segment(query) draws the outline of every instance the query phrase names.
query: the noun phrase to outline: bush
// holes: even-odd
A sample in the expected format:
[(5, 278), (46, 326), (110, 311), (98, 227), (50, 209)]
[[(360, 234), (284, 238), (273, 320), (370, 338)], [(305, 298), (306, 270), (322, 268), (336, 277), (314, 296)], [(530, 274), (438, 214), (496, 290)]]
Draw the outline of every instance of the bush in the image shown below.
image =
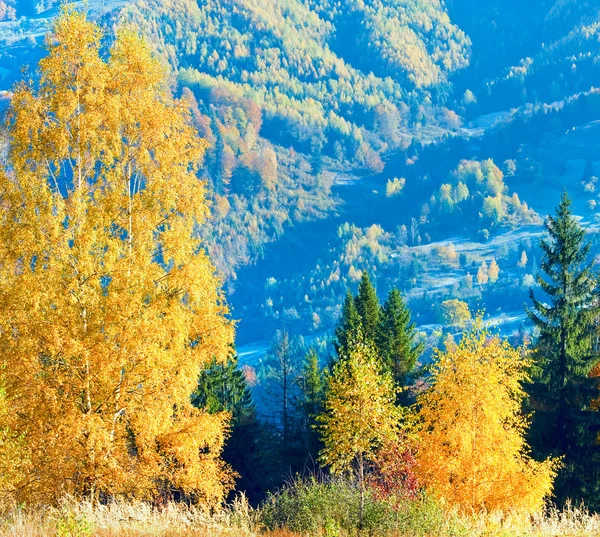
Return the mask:
[(270, 495), (260, 508), (260, 520), (267, 529), (272, 530), (283, 528), (302, 534), (335, 537), (362, 535), (374, 535), (381, 537), (400, 535), (415, 537), (433, 535), (444, 537), (467, 535), (467, 530), (458, 517), (448, 513), (434, 500), (424, 495), (420, 495), (414, 500), (406, 499), (392, 504), (375, 496), (372, 491), (368, 491), (365, 504), (363, 528), (359, 529), (359, 519), (358, 512), (360, 492), (356, 483), (348, 479), (335, 478), (318, 479), (313, 477), (306, 480), (298, 478), (277, 492)]

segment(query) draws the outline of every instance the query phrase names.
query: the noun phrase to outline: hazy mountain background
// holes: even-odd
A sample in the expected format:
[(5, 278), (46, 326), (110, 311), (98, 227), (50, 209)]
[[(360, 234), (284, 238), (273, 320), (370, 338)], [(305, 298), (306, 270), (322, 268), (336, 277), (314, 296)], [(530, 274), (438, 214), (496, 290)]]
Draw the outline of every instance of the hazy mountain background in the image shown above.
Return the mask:
[[(394, 284), (404, 292), (425, 340), (434, 345), (441, 339), (441, 303), (448, 299), (465, 301), (473, 311), (482, 309), (508, 333), (524, 331), (523, 308), (539, 259), (537, 244), (543, 218), (557, 204), (560, 192), (566, 187), (575, 201), (576, 210), (591, 231), (596, 231), (600, 162), (600, 26), (600, 1), (564, 0), (447, 0), (165, 0), (76, 3), (108, 28), (107, 41), (122, 23), (137, 26), (148, 38), (169, 69), (173, 93), (189, 97), (195, 124), (211, 144), (203, 171), (213, 197), (213, 218), (201, 231), (214, 262), (223, 276), (234, 316), (238, 320), (238, 345), (243, 361), (251, 362), (260, 356), (276, 329), (283, 327), (312, 341), (329, 333), (338, 318), (346, 287), (354, 290), (363, 270), (369, 270), (382, 298)], [(7, 104), (12, 86), (43, 53), (43, 37), (58, 8), (58, 2), (0, 0), (0, 103)]]

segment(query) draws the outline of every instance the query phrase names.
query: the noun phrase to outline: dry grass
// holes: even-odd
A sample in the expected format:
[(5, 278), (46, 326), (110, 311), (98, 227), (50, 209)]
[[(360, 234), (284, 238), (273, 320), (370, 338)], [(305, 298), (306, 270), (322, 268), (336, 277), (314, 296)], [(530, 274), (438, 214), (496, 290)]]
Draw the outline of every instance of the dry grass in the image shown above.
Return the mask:
[[(64, 501), (59, 507), (33, 510), (15, 508), (7, 511), (0, 520), (0, 537), (260, 537), (324, 537), (324, 533), (311, 536), (302, 536), (285, 529), (264, 533), (258, 531), (257, 513), (249, 507), (243, 497), (221, 513), (211, 515), (199, 509), (172, 504), (158, 510), (144, 503), (114, 503), (107, 506), (93, 506), (88, 502)], [(438, 537), (448, 537), (456, 535), (467, 537), (600, 537), (600, 515), (590, 515), (585, 509), (569, 507), (562, 511), (552, 510), (541, 516), (526, 519), (514, 516), (479, 516), (463, 519), (462, 531)], [(393, 537), (414, 537), (405, 535), (397, 535)], [(341, 533), (338, 537), (347, 537)]]
[(585, 508), (577, 508), (569, 505), (564, 510), (551, 509), (545, 513), (536, 516), (528, 517), (509, 515), (481, 515), (463, 519), (467, 531), (467, 535), (475, 537), (589, 537), (600, 536), (600, 516), (590, 514)]
[(202, 510), (177, 504), (170, 504), (160, 509), (153, 508), (148, 504), (140, 502), (132, 503), (118, 502), (107, 505), (93, 505), (89, 502), (66, 500), (57, 508), (31, 510), (23, 509), (11, 509), (2, 518), (0, 524), (0, 537), (185, 537), (255, 537), (255, 514), (244, 498), (236, 501), (230, 509), (217, 514), (209, 514)]

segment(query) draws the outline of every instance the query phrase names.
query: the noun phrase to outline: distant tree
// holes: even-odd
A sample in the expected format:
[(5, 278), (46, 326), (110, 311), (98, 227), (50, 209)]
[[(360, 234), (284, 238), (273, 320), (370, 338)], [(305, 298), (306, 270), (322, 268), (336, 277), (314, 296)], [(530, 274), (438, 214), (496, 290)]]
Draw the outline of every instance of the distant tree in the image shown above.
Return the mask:
[(507, 159), (509, 160), (504, 161), (504, 173), (506, 177), (513, 177), (515, 174), (517, 170), (516, 161), (511, 159)]
[(406, 181), (404, 178), (394, 178), (387, 181), (386, 186), (386, 190), (385, 194), (387, 198), (393, 197), (401, 193), (405, 185)]
[(380, 105), (375, 108), (375, 129), (388, 144), (394, 144), (397, 140), (401, 117), (397, 107), (392, 105)]
[(320, 454), (320, 461), (329, 467), (334, 474), (345, 473), (352, 473), (356, 476), (360, 492), (359, 517), (359, 526), (363, 525), (366, 484), (366, 471), (370, 462), (374, 461), (379, 448), (386, 442), (396, 438), (401, 412), (395, 404), (396, 396), (391, 375), (382, 371), (373, 341), (363, 337), (360, 331), (349, 342), (347, 353), (343, 354), (335, 365), (327, 387), (324, 409), (318, 420), (324, 446)]
[(410, 313), (398, 289), (393, 288), (390, 292), (381, 312), (381, 320), (378, 332), (377, 347), (385, 368), (391, 373), (396, 387), (402, 387), (406, 385), (408, 376), (413, 370), (419, 357), (422, 353), (424, 345), (416, 341), (416, 325), (412, 323)]
[(384, 169), (385, 165), (378, 152), (372, 149), (368, 149), (366, 153), (365, 160), (365, 165), (369, 171), (375, 174), (381, 173)]
[(471, 90), (467, 89), (464, 94), (462, 100), (464, 105), (467, 106), (472, 104), (476, 104), (477, 100), (475, 96)]
[(526, 253), (524, 249), (521, 254), (520, 258), (517, 264), (518, 267), (520, 268), (524, 268), (526, 267), (528, 262), (528, 258)]
[(468, 199), (469, 195), (469, 188), (463, 183), (459, 181), (454, 190), (454, 196), (456, 203), (460, 203)]
[(499, 275), (500, 269), (495, 259), (493, 258), (491, 262), (489, 267), (488, 272), (489, 281), (492, 283), (496, 283), (498, 279)]
[(274, 336), (265, 361), (267, 369), (266, 378), (268, 396), (272, 399), (271, 403), (275, 410), (282, 434), (282, 444), (284, 451), (289, 449), (291, 441), (293, 409), (292, 404), (296, 386), (295, 381), (298, 375), (299, 357), (299, 346), (297, 341), (292, 338), (287, 330), (283, 329), (276, 332)]
[(593, 345), (596, 335), (596, 319), (598, 315), (598, 277), (593, 268), (593, 261), (589, 260), (590, 244), (585, 241), (585, 232), (572, 214), (570, 197), (564, 192), (555, 214), (548, 217), (545, 224), (547, 235), (539, 242), (544, 256), (541, 266), (544, 275), (537, 275), (537, 282), (544, 294), (541, 300), (530, 290), (532, 306), (526, 311), (539, 332), (535, 345), (534, 357), (535, 361), (534, 381), (529, 390), (532, 407), (536, 410), (532, 431), (532, 441), (535, 452), (541, 457), (549, 454), (566, 457), (557, 482), (557, 493), (559, 500), (564, 501), (567, 497), (578, 501), (582, 499), (593, 505), (597, 505), (600, 480), (600, 447), (597, 442), (598, 413), (591, 403), (598, 394), (598, 378), (590, 378), (590, 374), (600, 359), (598, 352)]
[(441, 307), (443, 321), (447, 324), (452, 326), (465, 327), (467, 323), (471, 320), (471, 314), (467, 303), (456, 299), (451, 299), (442, 302)]
[(528, 513), (540, 511), (551, 492), (557, 462), (552, 459), (537, 463), (529, 455), (525, 435), (528, 425), (520, 410), (525, 396), (523, 382), (527, 380), (529, 362), (523, 349), (514, 349), (508, 343), (481, 330), (465, 335), (459, 344), (451, 347), (445, 352), (437, 351), (431, 371), (430, 388), (417, 398), (416, 414), (418, 443), (416, 472), (418, 478), (433, 495), (443, 498), (464, 512), (483, 511), (489, 512), (513, 510)]
[(489, 277), (488, 272), (488, 268), (485, 260), (483, 260), (481, 265), (478, 270), (477, 275), (477, 281), (479, 285), (483, 285), (487, 283), (488, 283)]
[(418, 244), (420, 244), (419, 226), (418, 221), (414, 218), (412, 218), (411, 221), (410, 227), (410, 231), (411, 245), (414, 246)]

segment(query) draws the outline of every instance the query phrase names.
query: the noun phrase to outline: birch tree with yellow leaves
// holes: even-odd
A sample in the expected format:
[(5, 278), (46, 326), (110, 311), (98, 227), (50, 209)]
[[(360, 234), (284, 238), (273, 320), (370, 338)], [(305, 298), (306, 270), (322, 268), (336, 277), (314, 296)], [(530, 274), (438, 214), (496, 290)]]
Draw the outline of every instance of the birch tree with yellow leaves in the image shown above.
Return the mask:
[(515, 349), (507, 342), (476, 328), (447, 352), (438, 351), (432, 367), (431, 387), (417, 398), (418, 447), (417, 460), (417, 475), (429, 492), (468, 513), (483, 511), (489, 512), (510, 510), (530, 513), (541, 510), (545, 500), (551, 493), (558, 464), (554, 458), (539, 463), (531, 458), (525, 438), (528, 422), (521, 409), (525, 393), (522, 386), (527, 377), (529, 361), (524, 348)]
[(351, 335), (347, 346), (334, 366), (327, 387), (323, 413), (317, 417), (324, 447), (320, 453), (319, 460), (330, 468), (333, 474), (355, 474), (360, 492), (359, 523), (362, 527), (366, 487), (365, 473), (369, 464), (375, 462), (378, 451), (383, 445), (396, 439), (400, 429), (402, 410), (396, 406), (396, 392), (391, 374), (381, 370), (373, 342), (362, 335), (361, 330)]
[(166, 85), (166, 72), (146, 45), (133, 31), (120, 30), (107, 56), (101, 53), (101, 29), (76, 10), (64, 9), (47, 40), (48, 55), (39, 62), (39, 81), (20, 84), (15, 90), (8, 118), (9, 166), (0, 172), (0, 356), (8, 409), (6, 427), (20, 436), (24, 477), (13, 484), (12, 491), (20, 499), (50, 502), (65, 492), (96, 498), (101, 494), (148, 498), (160, 491), (176, 489), (203, 503), (214, 504), (222, 500), (232, 484), (232, 473), (220, 458), (228, 421), (227, 414), (210, 415), (189, 403), (201, 368), (215, 358), (226, 359), (234, 333), (218, 278), (195, 233), (208, 214), (204, 185), (196, 176), (206, 145), (190, 125), (187, 102), (173, 99)]

